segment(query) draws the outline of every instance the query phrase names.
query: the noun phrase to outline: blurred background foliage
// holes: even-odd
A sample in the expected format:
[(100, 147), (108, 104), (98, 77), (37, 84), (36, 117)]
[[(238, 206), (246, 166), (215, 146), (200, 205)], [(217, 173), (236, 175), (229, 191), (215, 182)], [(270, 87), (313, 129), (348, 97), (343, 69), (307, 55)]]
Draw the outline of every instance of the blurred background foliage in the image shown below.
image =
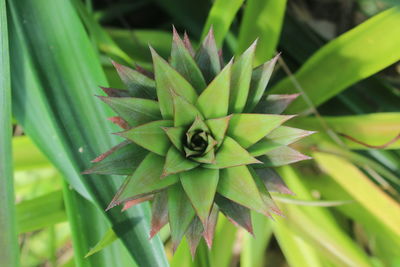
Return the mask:
[[(400, 266), (400, 22), (400, 4), (398, 0), (219, 0), (212, 1), (162, 0), (35, 0), (0, 0), (0, 112), (1, 118), (0, 155), (0, 250), (1, 266), (238, 266), (250, 267), (267, 266)], [(256, 64), (266, 61), (278, 52), (282, 53), (267, 93), (299, 93), (303, 94), (289, 107), (289, 113), (301, 113), (290, 125), (319, 132), (296, 144), (297, 148), (315, 159), (278, 169), (295, 196), (273, 195), (287, 217), (270, 219), (253, 213), (254, 237), (232, 225), (223, 215), (219, 217), (213, 249), (208, 251), (204, 243), (200, 245), (196, 258), (192, 261), (186, 241), (182, 242), (176, 253), (172, 256), (168, 228), (150, 242), (147, 237), (149, 229), (149, 204), (141, 204), (122, 213), (118, 210), (103, 212), (123, 177), (82, 176), (81, 172), (90, 165), (90, 160), (117, 141), (109, 133), (117, 130), (104, 118), (113, 113), (92, 95), (100, 94), (99, 86), (124, 87), (111, 64), (110, 58), (124, 64), (152, 69), (149, 43), (166, 59), (169, 55), (172, 23), (182, 34), (185, 30), (196, 45), (212, 25), (226, 61), (240, 53), (257, 38)], [(84, 257), (94, 247), (93, 255)]]

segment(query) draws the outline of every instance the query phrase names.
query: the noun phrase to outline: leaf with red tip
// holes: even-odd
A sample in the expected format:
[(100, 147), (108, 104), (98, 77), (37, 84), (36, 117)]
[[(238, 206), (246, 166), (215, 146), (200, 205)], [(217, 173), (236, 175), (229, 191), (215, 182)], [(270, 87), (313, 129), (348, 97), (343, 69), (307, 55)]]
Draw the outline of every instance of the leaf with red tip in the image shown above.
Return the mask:
[(256, 184), (257, 188), (260, 193), (260, 195), (265, 204), (271, 212), (272, 212), (278, 215), (282, 215), (282, 213), (273, 200), (265, 185), (263, 181), (257, 174), (252, 167), (248, 167), (251, 173)]
[(262, 214), (269, 216), (269, 209), (262, 199), (259, 191), (253, 177), (247, 167), (248, 166), (239, 166), (221, 170), (220, 174), (220, 178), (217, 190), (221, 195), (235, 202), (248, 208), (256, 211)]
[(185, 30), (184, 35), (183, 42), (186, 48), (189, 52), (192, 57), (196, 56), (195, 55), (195, 52), (192, 45), (190, 40)]
[(184, 127), (163, 127), (163, 129), (171, 142), (179, 151), (182, 151), (183, 149), (183, 143), (182, 141), (185, 137), (186, 132), (186, 128)]
[(128, 122), (123, 119), (122, 117), (116, 116), (115, 117), (111, 117), (107, 119), (109, 120), (115, 124), (123, 129), (127, 129), (131, 128), (128, 123)]
[(230, 86), (231, 72), (232, 62), (230, 62), (212, 81), (207, 87), (201, 94), (198, 99), (196, 105), (205, 117), (209, 119), (221, 117), (226, 116), (228, 111), (229, 105)]
[(210, 29), (195, 57), (196, 62), (201, 70), (206, 81), (208, 83), (219, 73), (221, 69), (221, 65), (219, 59), (218, 50), (215, 39), (212, 27)]
[(258, 176), (264, 183), (266, 187), (269, 192), (275, 192), (285, 194), (295, 195), (294, 194), (287, 186), (281, 177), (274, 169), (270, 168), (260, 168), (258, 169), (254, 169)]
[(210, 248), (212, 247), (213, 239), (217, 222), (218, 218), (219, 210), (217, 206), (217, 205), (214, 204), (209, 215), (204, 228), (203, 236), (206, 242), (208, 247)]
[(150, 238), (152, 238), (160, 231), (162, 227), (168, 223), (168, 195), (167, 190), (164, 190), (160, 192), (155, 194), (154, 199), (152, 206), (152, 214), (151, 225)]
[(182, 186), (191, 202), (200, 220), (202, 221), (203, 225), (206, 225), (207, 219), (209, 216), (210, 212), (214, 199), (219, 178), (219, 170), (213, 169), (207, 169), (199, 167), (195, 169), (188, 171), (179, 174)]
[(280, 55), (279, 53), (277, 56), (253, 70), (250, 85), (249, 93), (246, 105), (245, 112), (251, 112), (257, 106), (264, 93), (269, 81), (273, 71), (275, 65)]
[(169, 175), (178, 173), (190, 170), (200, 165), (200, 163), (192, 161), (187, 159), (173, 146), (171, 146), (168, 151), (166, 155), (166, 157), (165, 164), (163, 169), (162, 178), (163, 178)]
[(159, 107), (157, 102), (152, 100), (139, 98), (127, 97), (106, 97), (100, 96), (101, 99), (107, 104), (116, 112), (132, 127), (148, 122), (161, 119), (161, 115)]
[(189, 246), (192, 257), (192, 260), (195, 256), (197, 248), (204, 230), (203, 226), (201, 222), (198, 218), (199, 217), (195, 217), (190, 224), (185, 236), (186, 236)]
[(257, 159), (250, 155), (248, 151), (247, 151), (242, 147), (233, 139), (228, 136), (226, 136), (221, 146), (217, 152), (215, 160), (215, 164), (210, 164), (204, 165), (204, 167), (214, 169), (220, 169), (227, 168), (235, 166), (252, 164), (257, 163), (261, 163)]
[(239, 144), (245, 148), (249, 147), (254, 144), (265, 136), (273, 130), (294, 116), (284, 115), (258, 114), (233, 114), (233, 115), (230, 121), (228, 130), (227, 134), (236, 140)]
[(175, 251), (181, 240), (195, 216), (195, 212), (181, 185), (178, 183), (168, 189), (168, 202), (169, 218), (169, 222), (171, 230), (171, 235), (173, 251)]
[(203, 118), (203, 116), (200, 112), (194, 105), (190, 103), (184, 98), (172, 92), (174, 111), (174, 125), (175, 127), (182, 126), (186, 126), (191, 124), (197, 118), (195, 117)]
[(164, 119), (173, 119), (173, 101), (171, 93), (171, 89), (179, 95), (185, 98), (189, 102), (194, 104), (197, 99), (197, 94), (195, 90), (189, 82), (178, 72), (173, 68), (150, 47), (152, 55), (154, 67), (156, 84), (157, 86), (157, 94), (161, 113)]
[(173, 29), (173, 39), (171, 51), (171, 61), (170, 59), (171, 66), (177, 70), (196, 90), (199, 94), (206, 88), (206, 84), (203, 76), (198, 66), (189, 51), (186, 47), (184, 43), (179, 36), (174, 26)]
[(157, 155), (153, 153), (149, 153), (144, 159), (139, 166), (132, 175), (127, 177), (123, 184), (120, 188), (107, 209), (107, 210), (119, 204), (128, 200), (131, 200), (142, 197), (142, 196), (147, 194), (154, 193), (174, 184), (178, 182), (179, 179), (178, 176), (172, 175), (164, 179), (160, 179), (164, 163), (164, 158)]
[(242, 112), (246, 104), (247, 98), (249, 93), (249, 89), (252, 73), (252, 68), (255, 50), (257, 41), (255, 41), (235, 62), (232, 67), (231, 84), (231, 89), (229, 105), (229, 113), (238, 113)]
[(266, 96), (266, 99), (261, 101), (257, 107), (256, 106), (255, 112), (269, 114), (281, 114), (297, 97), (301, 94), (295, 94), (275, 95), (271, 95), (273, 94)]
[(144, 196), (144, 197), (132, 200), (130, 200), (124, 203), (123, 207), (121, 211), (123, 212), (132, 207), (143, 202), (150, 200), (153, 198), (153, 195), (147, 195), (149, 196)]
[(145, 124), (139, 126), (128, 130), (123, 132), (115, 133), (118, 135), (128, 139), (132, 141), (146, 149), (159, 155), (164, 156), (167, 152), (171, 144), (167, 136), (162, 127), (168, 127), (173, 126), (173, 122), (166, 120), (161, 120), (159, 121), (155, 121)]
[(154, 99), (156, 98), (156, 86), (154, 81), (150, 78), (135, 70), (117, 63), (113, 61), (112, 62), (118, 73), (122, 81), (126, 86), (131, 96), (136, 97)]
[(250, 211), (249, 209), (226, 198), (219, 194), (217, 194), (215, 200), (216, 203), (223, 214), (231, 221), (236, 225), (243, 227), (246, 230), (251, 234), (253, 234), (253, 230)]
[(91, 174), (116, 175), (127, 175), (132, 174), (134, 170), (138, 167), (141, 162), (148, 153), (148, 151), (137, 145), (128, 141), (125, 141), (116, 146), (115, 146), (92, 161), (95, 164), (89, 169), (82, 173), (85, 174)]
[(289, 164), (294, 163), (299, 161), (311, 159), (311, 157), (305, 155), (287, 146), (282, 146), (277, 148), (270, 151), (266, 152), (264, 156), (260, 158), (263, 163), (263, 166), (268, 167), (275, 167)]
[(205, 122), (209, 128), (213, 136), (218, 143), (219, 146), (223, 141), (225, 137), (226, 132), (228, 128), (230, 119), (231, 119), (232, 115), (230, 115), (224, 117), (206, 120)]
[(113, 97), (132, 97), (132, 96), (129, 92), (129, 91), (121, 89), (117, 89), (104, 87), (99, 87), (108, 95), (106, 96)]

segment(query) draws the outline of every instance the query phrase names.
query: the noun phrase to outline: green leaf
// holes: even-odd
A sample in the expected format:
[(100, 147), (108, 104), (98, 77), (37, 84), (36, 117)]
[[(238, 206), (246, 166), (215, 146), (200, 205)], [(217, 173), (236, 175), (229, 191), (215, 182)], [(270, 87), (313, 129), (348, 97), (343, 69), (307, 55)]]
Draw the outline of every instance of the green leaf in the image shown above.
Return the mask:
[(131, 96), (139, 98), (145, 98), (156, 99), (156, 85), (155, 81), (146, 76), (139, 72), (130, 68), (117, 63), (113, 61), (112, 62), (118, 73), (122, 81), (125, 85)]
[(168, 223), (168, 195), (167, 190), (163, 190), (162, 192), (156, 193), (154, 199), (152, 207), (152, 214), (151, 225), (150, 238), (152, 238), (160, 231), (162, 227)]
[[(148, 218), (148, 206), (142, 205), (134, 207), (123, 213), (116, 209), (104, 214), (104, 208), (117, 190), (120, 182), (112, 177), (101, 179), (95, 175), (83, 177), (79, 174), (90, 165), (90, 160), (113, 145), (117, 144), (117, 137), (105, 134), (117, 129), (105, 120), (111, 111), (92, 96), (99, 93), (98, 84), (108, 86), (97, 56), (81, 22), (70, 2), (63, 0), (49, 2), (45, 1), (8, 1), (11, 18), (10, 53), (13, 59), (11, 67), (12, 73), (14, 114), (26, 134), (30, 136), (73, 187), (86, 198), (92, 200), (98, 211), (98, 218), (105, 218), (114, 225), (121, 221), (128, 222), (119, 228), (125, 232), (120, 238), (138, 263), (148, 266), (165, 266), (167, 262), (160, 240), (156, 239), (149, 242), (146, 233)], [(120, 249), (113, 252), (116, 257), (122, 256), (121, 243), (117, 243)], [(132, 218), (140, 216), (143, 220), (133, 222)], [(68, 129), (64, 131), (66, 124)]]
[(183, 147), (183, 140), (185, 137), (186, 129), (183, 127), (163, 127), (163, 129), (173, 145), (180, 151), (182, 151)]
[[(372, 75), (394, 63), (400, 59), (400, 51), (398, 47), (400, 43), (400, 28), (396, 26), (400, 24), (400, 7), (394, 7), (379, 14), (366, 21), (335, 39), (327, 44), (311, 56), (307, 61), (295, 74), (294, 77), (302, 87), (315, 107), (325, 102), (353, 84)], [(275, 94), (288, 93), (298, 93), (289, 77), (275, 85), (271, 92)], [(302, 98), (298, 98), (287, 111), (291, 113), (297, 113), (310, 108)]]
[(193, 209), (190, 201), (187, 197), (184, 190), (180, 184), (176, 184), (168, 189), (168, 202), (169, 218), (169, 222), (171, 230), (171, 237), (172, 241), (173, 251), (175, 251), (180, 242), (187, 230), (195, 215), (195, 211)]
[(104, 235), (101, 240), (98, 241), (98, 243), (96, 243), (94, 247), (93, 246), (85, 256), (85, 258), (91, 256), (96, 253), (102, 250), (106, 247), (108, 246), (118, 239), (118, 237), (115, 233), (111, 227)]
[[(335, 132), (339, 134), (346, 135), (353, 138), (358, 141), (364, 143), (364, 145), (356, 142), (347, 138), (341, 137), (340, 138), (349, 148), (358, 149), (370, 149), (365, 144), (372, 146), (382, 146), (392, 141), (395, 141), (386, 146), (384, 146), (380, 149), (396, 149), (400, 148), (400, 140), (395, 139), (400, 131), (400, 126), (398, 122), (400, 121), (400, 112), (394, 113), (396, 112), (391, 113), (375, 113), (352, 116), (324, 116), (323, 119), (327, 126)], [(300, 118), (295, 120), (296, 127), (300, 127), (306, 129), (315, 130), (319, 132), (315, 137), (320, 137), (321, 135), (326, 138), (328, 138), (325, 128), (321, 126), (321, 124), (317, 122), (318, 118), (310, 117), (308, 118)]]
[(317, 132), (313, 131), (309, 131), (301, 129), (284, 126), (280, 126), (268, 134), (265, 139), (269, 140), (276, 143), (283, 145), (289, 145), (296, 142), (301, 139)]
[(227, 168), (235, 166), (252, 164), (255, 163), (261, 163), (252, 156), (242, 147), (233, 139), (228, 136), (226, 136), (221, 146), (217, 152), (215, 160), (215, 164), (210, 164), (203, 166), (207, 168), (220, 169)]
[(158, 99), (162, 115), (164, 119), (169, 119), (173, 118), (173, 101), (171, 93), (171, 89), (179, 95), (185, 98), (188, 102), (193, 103), (197, 100), (197, 94), (195, 90), (189, 82), (184, 78), (151, 48), (151, 53), (152, 53), (154, 68)]
[(238, 12), (244, 1), (245, 0), (231, 0), (228, 5), (224, 0), (216, 0), (213, 5), (210, 11), (205, 25), (203, 29), (202, 38), (204, 38), (209, 31), (214, 27), (215, 33), (215, 37), (217, 45), (221, 47), (224, 39), (229, 30), (230, 27), (234, 19), (237, 12)]
[(226, 132), (228, 128), (230, 119), (231, 119), (232, 115), (229, 115), (229, 116), (218, 118), (206, 120), (205, 122), (209, 128), (213, 136), (218, 143), (218, 145), (222, 144), (223, 141), (225, 137)]
[(247, 149), (250, 154), (255, 157), (259, 157), (272, 150), (278, 148), (282, 146), (281, 144), (277, 143), (274, 142), (265, 138), (264, 138), (258, 142)]
[(286, 0), (277, 1), (269, 0), (250, 0), (247, 1), (239, 31), (239, 40), (237, 55), (243, 51), (257, 38), (259, 38), (259, 45), (255, 55), (255, 66), (263, 63), (270, 58), (271, 58), (275, 51), (279, 40), (285, 14), (286, 4)]
[(218, 52), (218, 49), (215, 42), (214, 34), (212, 28), (210, 28), (209, 32), (203, 41), (195, 57), (197, 63), (202, 72), (207, 84), (209, 84), (218, 74), (221, 70), (221, 65)]
[(123, 132), (117, 133), (116, 134), (132, 141), (146, 149), (155, 153), (159, 155), (166, 155), (170, 145), (169, 139), (161, 127), (168, 127), (173, 126), (173, 122), (166, 120), (161, 120), (159, 121), (155, 121), (145, 124), (139, 126)]
[(202, 115), (197, 108), (182, 97), (178, 95), (177, 95), (173, 92), (173, 96), (174, 116), (174, 126), (176, 127), (189, 125), (198, 117), (202, 118), (203, 116)]
[(279, 174), (272, 168), (256, 168), (258, 169), (254, 169), (258, 176), (264, 183), (269, 192), (275, 192), (283, 194), (287, 194), (294, 195), (294, 194), (287, 186)]
[(250, 172), (246, 166), (239, 166), (221, 170), (220, 176), (220, 180), (218, 185), (217, 192), (223, 196), (233, 201), (250, 209), (254, 210), (267, 216), (270, 216), (269, 209), (265, 204), (261, 196), (253, 177)]
[(63, 196), (61, 191), (53, 191), (55, 192), (48, 193), (32, 199), (23, 201), (17, 204), (16, 208), (16, 212), (18, 231), (20, 233), (32, 232), (67, 220), (66, 212), (65, 212)]
[(280, 147), (267, 151), (264, 156), (260, 158), (263, 163), (264, 161), (264, 166), (267, 167), (273, 167), (291, 164), (299, 161), (311, 159), (311, 157), (305, 155), (287, 146), (280, 146)]
[(261, 100), (258, 106), (256, 107), (255, 112), (259, 113), (274, 114), (279, 114), (283, 113), (286, 109), (300, 94), (284, 94), (278, 95), (270, 94), (264, 99), (266, 100)]
[(11, 110), (11, 90), (10, 61), (8, 33), (6, 6), (5, 0), (0, 0), (0, 118), (0, 126), (1, 130), (0, 137), (0, 197), (2, 200), (0, 206), (0, 227), (2, 230), (2, 236), (0, 239), (0, 256), (2, 263), (6, 266), (19, 266), (19, 255), (18, 238), (15, 215), (13, 176), (11, 153), (12, 155), (11, 141), (12, 133)]
[(251, 76), (251, 80), (250, 85), (247, 101), (245, 109), (246, 112), (250, 112), (256, 107), (263, 95), (267, 86), (271, 76), (276, 63), (280, 55), (276, 55), (273, 59), (254, 69)]
[(221, 212), (237, 225), (241, 226), (242, 227), (247, 230), (250, 234), (253, 234), (253, 230), (251, 218), (249, 209), (230, 200), (224, 197), (219, 194), (217, 194), (215, 198), (215, 200)]
[[(215, 162), (215, 149), (213, 148), (205, 154), (201, 156), (192, 156), (192, 158), (191, 159), (197, 162), (202, 163), (214, 164)], [(186, 148), (185, 149), (186, 151)]]
[(209, 215), (204, 228), (203, 236), (209, 248), (213, 247), (212, 246), (213, 240), (219, 213), (219, 208), (214, 203), (213, 207), (212, 207)]
[(201, 94), (198, 99), (196, 105), (202, 113), (207, 119), (217, 118), (219, 117), (226, 116), (228, 111), (229, 105), (230, 84), (231, 76), (231, 72), (232, 62), (229, 62), (224, 68), (212, 81), (208, 86)]
[(282, 124), (286, 121), (292, 118), (293, 116), (278, 115), (266, 114), (233, 114), (229, 124), (228, 132), (227, 134), (233, 138), (242, 146), (246, 148), (254, 144), (273, 130)]
[(177, 70), (196, 90), (199, 94), (206, 88), (206, 84), (203, 76), (200, 70), (189, 51), (186, 47), (184, 43), (179, 36), (174, 26), (173, 28), (173, 39), (171, 51), (171, 66)]
[(165, 164), (163, 169), (162, 178), (163, 178), (172, 174), (174, 174), (190, 170), (199, 166), (199, 163), (190, 160), (186, 158), (181, 154), (183, 153), (179, 151), (173, 146), (171, 146), (168, 151), (166, 155), (166, 157)]
[(107, 209), (109, 209), (125, 201), (137, 198), (143, 195), (159, 191), (179, 181), (179, 177), (175, 175), (171, 175), (163, 179), (160, 179), (162, 172), (164, 164), (164, 158), (157, 155), (153, 153), (149, 153), (142, 162), (136, 170), (132, 175), (127, 177)]
[(229, 113), (241, 113), (245, 107), (249, 91), (250, 82), (252, 77), (252, 71), (254, 54), (257, 42), (255, 41), (234, 63), (232, 67), (231, 83), (230, 88), (231, 88), (229, 106)]
[(219, 170), (209, 169), (205, 169), (200, 167), (189, 171), (184, 172), (179, 175), (183, 187), (195, 210), (203, 225), (205, 225), (211, 209), (214, 199), (219, 178)]
[[(95, 164), (87, 170), (82, 173), (85, 174), (91, 174), (91, 173), (107, 175), (129, 175), (137, 168), (140, 163), (148, 153), (148, 151), (137, 145), (128, 141), (125, 141), (114, 147), (105, 153), (104, 153), (91, 162)], [(112, 151), (111, 155), (106, 155), (106, 153)]]
[(99, 96), (103, 101), (113, 108), (113, 110), (117, 112), (119, 116), (129, 123), (129, 126), (134, 127), (152, 121), (161, 119), (161, 115), (159, 107), (156, 101), (146, 99), (129, 97), (107, 97)]

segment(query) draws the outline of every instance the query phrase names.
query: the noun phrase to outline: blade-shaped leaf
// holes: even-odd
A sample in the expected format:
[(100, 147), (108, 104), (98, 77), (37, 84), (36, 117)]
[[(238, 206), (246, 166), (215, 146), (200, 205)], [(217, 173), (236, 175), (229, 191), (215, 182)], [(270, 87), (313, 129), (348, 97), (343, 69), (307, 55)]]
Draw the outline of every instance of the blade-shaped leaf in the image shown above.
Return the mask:
[(137, 198), (149, 193), (156, 192), (169, 186), (175, 183), (179, 180), (178, 176), (174, 175), (169, 176), (164, 179), (160, 179), (162, 173), (164, 162), (164, 158), (157, 155), (153, 153), (149, 153), (142, 162), (136, 170), (131, 176), (128, 176), (107, 209), (109, 209), (125, 201)]
[[(330, 42), (324, 46), (311, 56), (293, 76), (301, 86), (314, 106), (318, 106), (339, 93), (353, 84), (372, 75), (396, 62), (400, 59), (400, 51), (398, 48), (400, 41), (400, 29), (398, 26), (400, 23), (400, 7), (393, 7), (375, 16), (359, 25)], [(277, 94), (286, 93), (297, 93), (298, 91), (289, 77), (280, 82), (272, 88), (271, 93)], [(289, 108), (286, 112), (297, 113), (310, 108), (303, 98), (298, 98)]]
[(255, 157), (259, 157), (272, 150), (278, 148), (282, 146), (281, 144), (277, 143), (274, 142), (265, 138), (264, 138), (258, 142), (247, 149), (250, 154)]
[(91, 174), (91, 173), (107, 175), (128, 175), (132, 173), (148, 153), (148, 151), (137, 145), (129, 142), (124, 142), (116, 146), (111, 149), (112, 150), (117, 147), (117, 150), (114, 151), (109, 155), (104, 158), (99, 158), (105, 154), (103, 154), (94, 160), (97, 160), (91, 168), (82, 173), (87, 174)]
[(210, 213), (211, 208), (213, 203), (219, 178), (219, 170), (213, 169), (207, 169), (199, 167), (199, 168), (194, 169), (180, 174), (180, 180), (184, 189), (194, 208), (203, 225), (206, 225), (207, 219)]
[(128, 90), (122, 89), (118, 89), (106, 87), (100, 87), (103, 91), (103, 92), (107, 94), (107, 96), (112, 97), (132, 97)]
[[(267, 86), (273, 71), (275, 65), (280, 55), (276, 55), (273, 59), (254, 69), (252, 73), (249, 91), (248, 97), (245, 109), (246, 112), (250, 112), (256, 107), (263, 95)], [(267, 113), (269, 112), (264, 112)]]
[(241, 113), (245, 107), (249, 91), (250, 82), (252, 77), (252, 71), (254, 54), (257, 42), (256, 40), (234, 63), (232, 67), (231, 83), (230, 88), (231, 88), (229, 104), (229, 113)]
[(119, 64), (113, 61), (112, 62), (118, 73), (121, 79), (126, 86), (132, 97), (156, 99), (156, 91), (155, 87), (156, 87), (155, 81), (146, 76), (139, 72), (130, 68)]
[(168, 202), (169, 218), (169, 222), (171, 230), (171, 234), (173, 249), (175, 251), (181, 240), (187, 230), (195, 215), (195, 212), (191, 205), (190, 201), (187, 197), (181, 185), (177, 184), (168, 189)]
[(195, 57), (197, 63), (202, 72), (207, 84), (211, 82), (217, 75), (221, 70), (221, 66), (218, 53), (218, 49), (216, 45), (213, 30), (211, 27)]
[(219, 194), (217, 194), (215, 200), (218, 206), (222, 213), (226, 216), (236, 225), (238, 225), (242, 227), (247, 230), (250, 234), (253, 234), (253, 230), (251, 218), (250, 211), (249, 209), (230, 200), (224, 197)]
[(287, 126), (280, 126), (268, 134), (265, 139), (270, 140), (270, 141), (284, 145), (289, 145), (296, 142), (301, 139), (312, 134), (317, 133), (314, 131), (309, 131), (301, 129), (289, 127)]
[(233, 114), (229, 124), (228, 132), (227, 134), (233, 138), (242, 146), (246, 148), (254, 144), (273, 130), (282, 124), (286, 121), (292, 118), (293, 116), (282, 115), (260, 114)]
[(198, 217), (195, 217), (192, 221), (187, 231), (186, 236), (192, 257), (192, 259), (194, 259), (196, 252), (197, 247), (201, 239), (204, 229), (202, 223)]
[(263, 161), (265, 167), (273, 167), (285, 165), (297, 162), (299, 161), (311, 159), (311, 157), (305, 155), (287, 146), (281, 146), (279, 147), (271, 150), (265, 153), (265, 156), (261, 157), (261, 161)]
[(162, 192), (156, 193), (154, 199), (152, 207), (152, 214), (151, 225), (150, 238), (152, 238), (160, 231), (162, 227), (168, 223), (168, 195), (167, 190), (163, 190)]
[(163, 129), (173, 145), (180, 151), (182, 151), (183, 147), (183, 140), (185, 137), (186, 129), (183, 127), (164, 127)]
[(213, 247), (212, 246), (214, 236), (216, 225), (218, 220), (219, 210), (218, 206), (214, 204), (208, 217), (203, 234), (203, 236), (209, 248)]
[(233, 139), (228, 136), (226, 136), (224, 141), (219, 149), (216, 154), (215, 163), (216, 164), (208, 165), (203, 166), (207, 168), (220, 169), (227, 168), (235, 166), (252, 164), (255, 163), (261, 163), (257, 159), (250, 155), (248, 151), (247, 151), (242, 147)]
[(229, 104), (230, 86), (231, 72), (232, 62), (229, 62), (224, 68), (212, 81), (203, 92), (202, 92), (197, 101), (197, 106), (204, 116), (209, 119), (221, 117), (227, 115)]
[(166, 120), (162, 120), (160, 121), (155, 121), (145, 124), (139, 126), (123, 132), (117, 133), (116, 134), (132, 141), (146, 149), (160, 155), (165, 155), (170, 147), (170, 143), (168, 138), (166, 134), (161, 127), (168, 127), (173, 126), (173, 122)]
[(131, 127), (134, 127), (142, 124), (148, 122), (161, 119), (161, 115), (159, 107), (157, 102), (152, 100), (144, 99), (140, 98), (124, 97), (105, 97), (101, 96), (99, 97), (119, 114), (124, 120), (128, 122)]
[(0, 205), (0, 226), (3, 232), (0, 241), (0, 256), (2, 263), (6, 266), (19, 266), (19, 259), (18, 236), (16, 226), (14, 198), (14, 191), (12, 171), (11, 142), (12, 131), (11, 112), (11, 89), (10, 66), (10, 62), (8, 34), (6, 7), (5, 0), (0, 0), (0, 119), (0, 125), (1, 129), (0, 138), (0, 195), (2, 202)]
[(287, 186), (281, 177), (274, 169), (270, 168), (256, 168), (258, 169), (254, 169), (258, 176), (264, 183), (269, 192), (275, 192), (285, 194), (295, 195), (294, 194)]
[(261, 100), (258, 106), (256, 107), (255, 112), (259, 113), (274, 114), (279, 114), (283, 113), (286, 108), (301, 94), (288, 94), (276, 95), (272, 94), (267, 96), (265, 100)]
[(182, 154), (183, 153), (179, 151), (173, 146), (171, 146), (168, 151), (166, 155), (166, 157), (165, 164), (163, 169), (162, 178), (163, 178), (172, 174), (174, 174), (190, 170), (200, 165), (198, 163), (185, 158)]
[(152, 54), (154, 67), (155, 77), (157, 88), (157, 94), (160, 107), (161, 113), (164, 119), (169, 119), (173, 118), (173, 102), (171, 92), (172, 89), (174, 91), (179, 95), (185, 98), (188, 102), (193, 103), (197, 100), (197, 94), (195, 90), (189, 82), (184, 78), (151, 48), (151, 52)]
[(221, 195), (235, 202), (248, 208), (256, 211), (265, 215), (270, 216), (268, 207), (265, 204), (261, 196), (253, 177), (250, 172), (246, 166), (239, 166), (221, 170), (220, 179), (217, 190)]
[(205, 122), (210, 129), (213, 136), (218, 143), (218, 145), (220, 145), (224, 139), (226, 132), (228, 128), (230, 119), (231, 119), (232, 115), (229, 115), (229, 116), (213, 119), (206, 120)]
[(175, 94), (176, 93), (171, 93), (173, 94), (174, 117), (174, 126), (176, 127), (189, 125), (198, 117), (202, 118), (203, 117), (199, 110), (192, 104), (182, 97)]
[(179, 36), (174, 26), (173, 29), (173, 39), (171, 51), (171, 66), (177, 70), (196, 90), (199, 94), (206, 88), (206, 84), (203, 76), (197, 64), (187, 48), (184, 43)]

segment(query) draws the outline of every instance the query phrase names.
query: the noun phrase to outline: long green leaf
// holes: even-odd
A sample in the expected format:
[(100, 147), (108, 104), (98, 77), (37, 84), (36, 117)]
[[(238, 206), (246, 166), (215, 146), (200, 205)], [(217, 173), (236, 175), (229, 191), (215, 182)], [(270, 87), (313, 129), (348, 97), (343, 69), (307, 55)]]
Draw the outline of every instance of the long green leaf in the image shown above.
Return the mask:
[(243, 19), (241, 23), (239, 34), (239, 42), (237, 51), (237, 55), (243, 52), (255, 39), (259, 38), (258, 45), (255, 55), (254, 64), (257, 65), (261, 64), (272, 57), (274, 53), (279, 40), (282, 25), (286, 7), (286, 0), (275, 1), (271, 0), (248, 0), (244, 12)]
[(5, 0), (0, 0), (0, 128), (2, 129), (0, 133), (0, 199), (2, 200), (0, 204), (0, 227), (2, 230), (0, 241), (0, 259), (5, 266), (19, 266), (19, 252), (17, 234), (15, 214), (13, 178), (12, 171), (12, 158), (11, 137), (12, 135), (11, 108), (10, 59), (7, 21), (6, 6)]
[[(394, 7), (379, 14), (333, 40), (319, 50), (296, 72), (294, 76), (302, 87), (308, 97), (315, 106), (322, 104), (342, 91), (351, 85), (370, 76), (394, 63), (400, 59), (400, 26), (400, 7)], [(298, 91), (290, 78), (287, 78), (276, 85), (271, 91), (273, 93), (297, 93)], [(299, 97), (289, 108), (287, 112), (293, 113), (297, 113), (305, 110), (309, 107), (302, 97)]]
[[(90, 160), (116, 143), (114, 138), (110, 138), (111, 127), (106, 124), (104, 107), (92, 97), (98, 85), (107, 85), (98, 60), (79, 20), (69, 1), (58, 1), (50, 2), (41, 0), (34, 3), (29, 1), (9, 1), (13, 25), (11, 52), (13, 56), (12, 69), (12, 79), (14, 91), (15, 115), (26, 131), (78, 191), (87, 197), (91, 196), (95, 201), (97, 207), (103, 210), (116, 191), (121, 181), (111, 177), (104, 179), (93, 175), (82, 178), (79, 173), (89, 166)], [(124, 225), (119, 227), (117, 233), (139, 264), (150, 266), (165, 266), (166, 261), (159, 238), (148, 241), (148, 218), (145, 206), (135, 206), (122, 214), (115, 209), (105, 214), (113, 224), (124, 221)], [(136, 217), (142, 217), (144, 220), (134, 221)]]

